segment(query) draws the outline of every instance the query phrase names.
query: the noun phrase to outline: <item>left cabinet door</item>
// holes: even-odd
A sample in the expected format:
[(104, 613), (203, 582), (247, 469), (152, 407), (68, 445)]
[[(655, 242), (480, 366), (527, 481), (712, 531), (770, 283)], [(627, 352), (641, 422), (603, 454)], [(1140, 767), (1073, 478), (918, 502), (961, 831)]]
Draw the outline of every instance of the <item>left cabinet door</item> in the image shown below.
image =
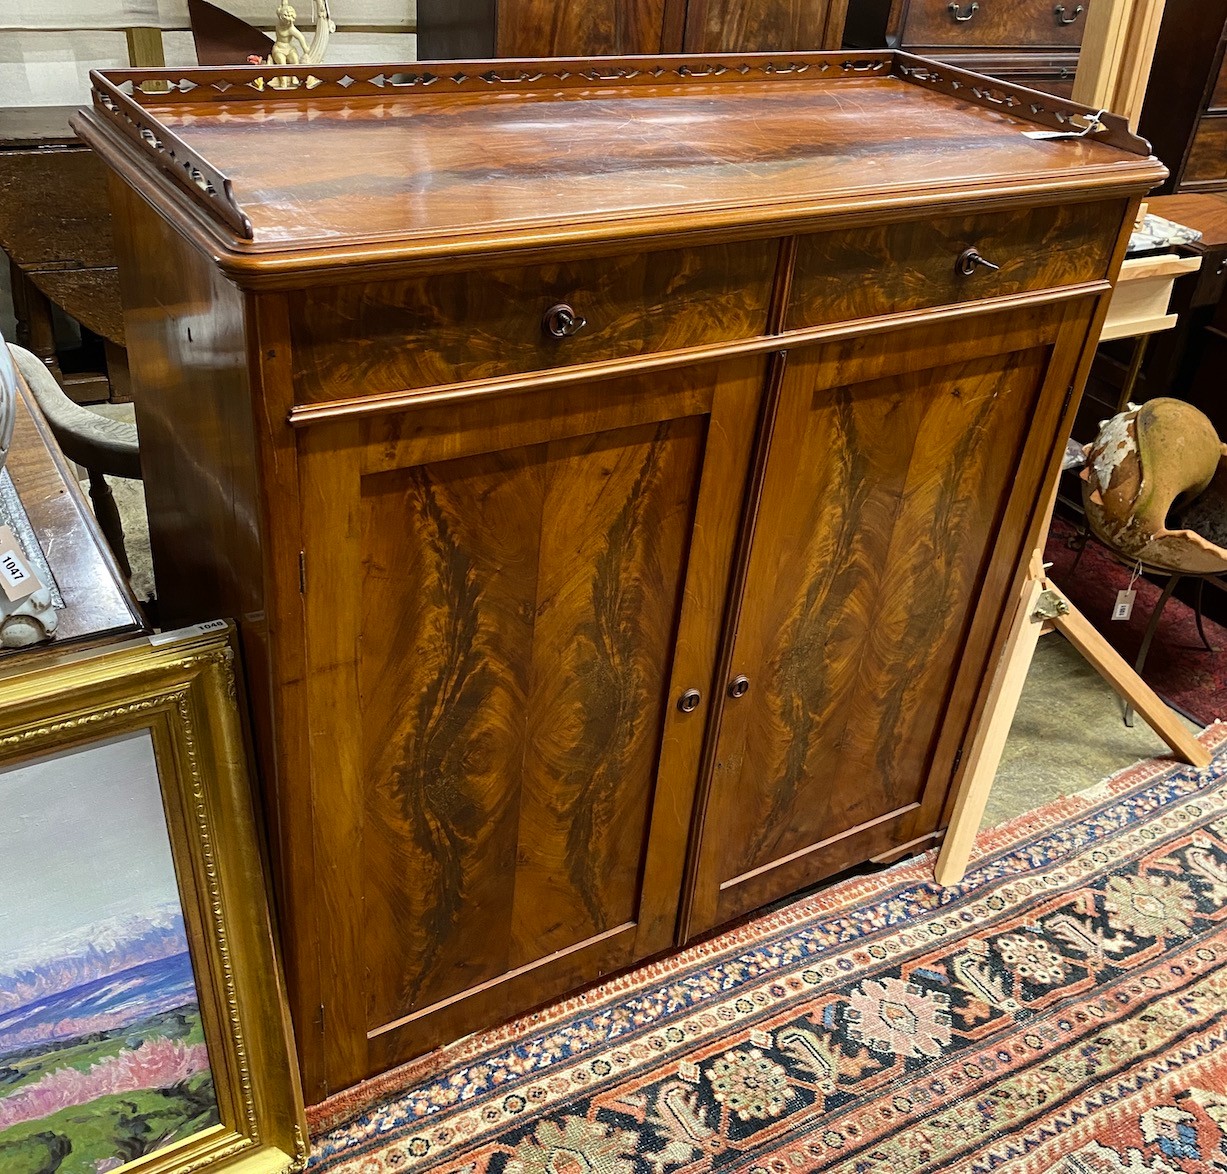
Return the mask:
[[(765, 359), (753, 357), (668, 372), (317, 422), (299, 431), (312, 812), (315, 855), (313, 925), (290, 928), (299, 965), (314, 953), (323, 995), (320, 1034), (299, 1031), (309, 1085), (333, 1090), (443, 1042), (508, 1017), (670, 945), (674, 935), (685, 848), (732, 550), (765, 373)], [(689, 689), (702, 697), (688, 712), (678, 702)]]

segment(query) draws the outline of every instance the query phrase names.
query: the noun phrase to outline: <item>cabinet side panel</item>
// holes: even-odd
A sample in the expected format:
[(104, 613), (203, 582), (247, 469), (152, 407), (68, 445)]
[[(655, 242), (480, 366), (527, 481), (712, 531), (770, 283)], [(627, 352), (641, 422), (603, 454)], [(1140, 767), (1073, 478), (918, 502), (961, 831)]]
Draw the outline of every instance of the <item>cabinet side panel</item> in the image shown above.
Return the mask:
[(110, 190), (120, 268), (133, 395), (135, 402), (158, 597), (163, 626), (172, 627), (225, 616), (256, 617), (263, 609), (255, 454), (247, 363), (243, 295), (135, 194), (113, 179)]
[[(249, 360), (255, 343), (248, 337), (246, 296), (229, 282), (138, 195), (120, 181), (110, 179), (110, 197), (121, 278), (130, 365), (161, 623), (169, 628), (226, 616), (239, 622), (247, 687), (286, 954), (287, 977), (299, 1040), (304, 1038), (315, 1020), (314, 946), (295, 901), (296, 886), (287, 879), (297, 870), (310, 874), (310, 863), (300, 861), (290, 838), (297, 832), (276, 747), (294, 739), (295, 723), (286, 721), (287, 677), (296, 678), (301, 636), (296, 614), (266, 595), (265, 555), (271, 517), (296, 517), (292, 460), (272, 478), (278, 493), (271, 503), (262, 499), (260, 470), (275, 428), (289, 429), (274, 403), (260, 402), (264, 433), (257, 435)], [(297, 523), (281, 527), (283, 542), (297, 550)], [(276, 360), (288, 362), (288, 348), (282, 344)]]

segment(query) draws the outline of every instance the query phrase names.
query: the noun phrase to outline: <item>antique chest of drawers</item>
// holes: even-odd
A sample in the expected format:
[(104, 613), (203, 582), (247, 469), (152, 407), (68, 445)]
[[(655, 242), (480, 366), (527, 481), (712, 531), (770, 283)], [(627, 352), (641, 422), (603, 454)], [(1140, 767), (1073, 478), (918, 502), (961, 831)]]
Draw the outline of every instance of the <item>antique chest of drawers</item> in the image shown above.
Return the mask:
[(1090, 0), (890, 0), (886, 29), (887, 44), (912, 52), (932, 56), (953, 64), (1068, 98), (1072, 90)]
[(979, 719), (1007, 599), (1018, 589), (1138, 201), (1165, 173), (1119, 121), (899, 53), (879, 53), (105, 73), (75, 126), (108, 163), (160, 597), (168, 624), (230, 614), (241, 623), (291, 999), (306, 1086), (312, 1100), (475, 1028), (505, 1019), (858, 863), (931, 846), (941, 835), (962, 749)]

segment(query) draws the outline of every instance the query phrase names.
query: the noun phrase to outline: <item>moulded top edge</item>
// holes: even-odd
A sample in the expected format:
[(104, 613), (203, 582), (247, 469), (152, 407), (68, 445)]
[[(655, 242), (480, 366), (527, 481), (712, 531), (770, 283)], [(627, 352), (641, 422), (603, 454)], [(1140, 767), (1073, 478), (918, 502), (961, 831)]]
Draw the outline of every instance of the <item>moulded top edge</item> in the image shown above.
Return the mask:
[(604, 222), (736, 221), (737, 211), (869, 198), (876, 193), (1071, 185), (1070, 176), (1084, 175), (1088, 189), (1114, 182), (1144, 187), (1162, 177), (1145, 144), (1115, 116), (907, 54), (882, 52), (430, 64), (109, 71), (94, 74), (94, 107), (73, 124), (115, 166), (123, 157), (163, 188), (167, 180), (208, 215), (231, 253), (270, 254), (403, 242), (417, 252), (428, 242), (590, 229), (595, 237)]

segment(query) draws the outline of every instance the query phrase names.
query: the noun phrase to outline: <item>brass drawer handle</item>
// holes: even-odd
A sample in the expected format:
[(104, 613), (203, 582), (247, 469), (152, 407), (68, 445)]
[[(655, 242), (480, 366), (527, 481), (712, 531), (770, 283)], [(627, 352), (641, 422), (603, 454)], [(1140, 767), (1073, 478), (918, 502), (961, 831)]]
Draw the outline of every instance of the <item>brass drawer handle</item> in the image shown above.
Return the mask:
[(1066, 11), (1064, 5), (1058, 4), (1053, 11), (1058, 24), (1063, 25), (1070, 25), (1076, 22), (1080, 16), (1085, 10), (1083, 5), (1077, 5), (1072, 14), (1067, 20), (1064, 14)]
[(951, 2), (947, 9), (955, 22), (966, 22), (971, 20), (979, 10), (979, 3), (973, 2), (965, 14), (962, 14), (960, 3), (955, 2)]
[(543, 330), (551, 337), (557, 339), (572, 337), (587, 325), (587, 318), (577, 315), (569, 304), (557, 304), (546, 311), (543, 320)]
[(961, 253), (957, 259), (955, 265), (957, 272), (964, 276), (972, 276), (979, 266), (991, 271), (998, 271), (1000, 266), (987, 260), (974, 248), (968, 248)]

